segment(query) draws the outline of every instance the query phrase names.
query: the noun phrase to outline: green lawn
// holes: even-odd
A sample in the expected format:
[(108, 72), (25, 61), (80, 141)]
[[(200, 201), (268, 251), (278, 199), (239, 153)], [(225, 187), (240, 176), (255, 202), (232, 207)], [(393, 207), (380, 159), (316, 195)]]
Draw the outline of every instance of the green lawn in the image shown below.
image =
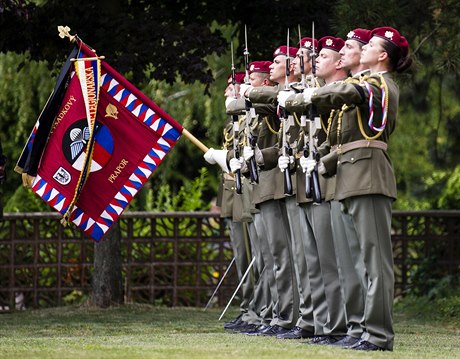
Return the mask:
[(434, 318), (432, 314), (424, 316), (401, 307), (395, 313), (396, 342), (394, 352), (361, 352), (308, 344), (303, 341), (291, 341), (265, 337), (251, 337), (240, 334), (228, 334), (222, 329), (223, 321), (236, 313), (234, 309), (224, 317), (222, 322), (217, 321), (222, 309), (211, 309), (205, 312), (201, 309), (191, 308), (169, 308), (135, 304), (109, 309), (97, 309), (85, 307), (67, 307), (0, 314), (0, 358), (165, 358), (229, 359), (258, 358), (460, 358), (460, 337), (459, 318), (451, 317), (447, 321)]

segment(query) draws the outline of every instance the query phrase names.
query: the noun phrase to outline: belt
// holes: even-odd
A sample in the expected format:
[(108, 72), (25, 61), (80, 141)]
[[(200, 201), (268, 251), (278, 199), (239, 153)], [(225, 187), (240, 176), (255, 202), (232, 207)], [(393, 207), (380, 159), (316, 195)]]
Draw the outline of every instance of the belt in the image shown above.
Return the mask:
[(343, 154), (352, 150), (360, 148), (374, 148), (381, 149), (385, 151), (387, 150), (388, 146), (388, 144), (382, 141), (374, 140), (358, 140), (356, 141), (355, 141), (339, 145), (336, 145), (331, 148), (331, 151), (337, 151), (338, 154)]

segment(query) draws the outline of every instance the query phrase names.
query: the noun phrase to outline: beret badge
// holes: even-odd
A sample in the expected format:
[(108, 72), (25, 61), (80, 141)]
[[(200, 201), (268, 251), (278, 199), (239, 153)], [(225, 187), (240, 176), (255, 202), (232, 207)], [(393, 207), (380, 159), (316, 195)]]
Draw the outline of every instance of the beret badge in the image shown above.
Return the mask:
[(393, 38), (394, 32), (390, 31), (386, 31), (384, 35), (386, 37), (391, 40), (393, 40)]

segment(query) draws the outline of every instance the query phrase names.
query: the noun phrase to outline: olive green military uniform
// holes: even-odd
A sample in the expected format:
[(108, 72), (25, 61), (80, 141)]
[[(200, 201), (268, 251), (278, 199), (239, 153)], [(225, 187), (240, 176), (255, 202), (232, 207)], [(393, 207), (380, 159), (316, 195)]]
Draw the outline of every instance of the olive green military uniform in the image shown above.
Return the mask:
[[(248, 217), (244, 207), (242, 196), (235, 194), (235, 179), (229, 174), (223, 173), (222, 178), (222, 193), (220, 202), (221, 212), (221, 217), (226, 219), (230, 229), (230, 235), (238, 277), (241, 278), (246, 271), (251, 260), (251, 252), (249, 236), (246, 222)], [(252, 299), (254, 290), (253, 279), (251, 276), (247, 276), (242, 285), (242, 292), (240, 305), (241, 319), (248, 323), (257, 322), (258, 318), (256, 311), (250, 303)], [(223, 132), (224, 140), (224, 149), (230, 148), (233, 144), (233, 123), (230, 118)], [(250, 213), (248, 219), (251, 219)]]
[[(300, 226), (304, 243), (304, 249), (310, 281), (312, 300), (315, 316), (315, 335), (345, 335), (347, 331), (343, 296), (339, 278), (339, 272), (335, 256), (335, 250), (331, 223), (330, 202), (331, 192), (333, 192), (334, 182), (320, 177), (320, 188), (323, 201), (319, 204), (313, 204), (312, 199), (306, 197), (306, 175), (299, 164), (296, 172), (298, 184), (297, 193), (297, 200), (299, 204), (300, 220)], [(302, 93), (289, 98), (286, 102), (286, 108), (290, 111), (300, 113), (308, 113), (309, 109), (304, 102)], [(328, 115), (321, 117), (321, 128), (317, 135), (319, 145), (325, 140)], [(307, 140), (306, 135), (309, 130), (307, 125), (300, 134), (299, 141), (299, 159), (301, 149)]]
[[(278, 159), (280, 154), (279, 139), (279, 131), (275, 131), (267, 126), (277, 140), (269, 146), (259, 146), (263, 157), (263, 173), (270, 173), (271, 180), (265, 181), (257, 186), (260, 195), (264, 192), (269, 195), (268, 201), (262, 195), (256, 200), (262, 215), (267, 232), (271, 250), (275, 263), (275, 275), (278, 298), (277, 305), (278, 309), (277, 316), (269, 325), (277, 325), (289, 329), (295, 327), (299, 314), (299, 293), (296, 275), (295, 262), (293, 256), (293, 242), (299, 227), (298, 220), (294, 217), (290, 218), (287, 206), (289, 199), (285, 199), (284, 190), (284, 177), (278, 166)], [(270, 115), (274, 123), (279, 123), (274, 103), (280, 86), (266, 87), (254, 87), (249, 94), (250, 101), (254, 104), (263, 104), (270, 105)], [(295, 123), (291, 121), (288, 131), (295, 129)], [(295, 189), (295, 177), (292, 185)], [(292, 197), (293, 202), (295, 207), (295, 198)]]
[[(253, 201), (253, 190), (259, 185), (255, 184), (250, 184), (248, 179), (242, 175), (243, 185), (243, 192), (240, 196), (244, 199), (245, 207), (250, 209), (250, 215), (253, 220), (247, 222), (250, 235), (252, 254), (255, 258), (255, 268), (256, 276), (254, 286), (254, 293), (251, 304), (258, 315), (258, 321), (252, 320), (248, 321), (249, 324), (258, 324), (267, 325), (272, 321), (274, 304), (272, 298), (272, 291), (276, 290), (273, 269), (273, 258), (270, 252), (266, 234), (260, 223), (261, 219), (259, 210), (255, 208)], [(227, 114), (231, 115), (242, 114), (245, 107), (244, 99), (239, 99), (227, 105)], [(250, 128), (260, 139), (260, 133), (264, 139), (264, 129), (266, 126), (258, 116), (250, 123)], [(247, 141), (243, 138), (247, 135), (243, 132), (249, 128), (244, 124), (240, 129), (241, 138), (240, 145), (243, 146)], [(227, 157), (228, 162), (234, 156), (234, 150), (229, 150)], [(240, 148), (240, 153), (242, 152), (242, 148)]]
[[(340, 83), (316, 90), (312, 97), (312, 102), (319, 110), (343, 109), (342, 114), (332, 126), (328, 137), (329, 147), (336, 152), (336, 159), (323, 164), (328, 174), (336, 173), (336, 185), (334, 198), (342, 203), (341, 212), (345, 219), (343, 223), (352, 222), (361, 253), (352, 256), (362, 256), (364, 262), (366, 287), (364, 309), (364, 330), (361, 338), (384, 349), (392, 350), (394, 338), (392, 314), (394, 288), (393, 255), (391, 243), (391, 205), (396, 196), (396, 183), (392, 165), (386, 149), (389, 138), (395, 127), (398, 106), (399, 90), (389, 73), (376, 74), (364, 79), (368, 83), (368, 88), (361, 84)], [(381, 126), (382, 116), (382, 86), (386, 90), (388, 105), (384, 107), (387, 114), (387, 123), (382, 131), (374, 131), (369, 126), (369, 89), (373, 94), (373, 108), (375, 127)]]
[[(275, 179), (275, 199), (283, 201), (285, 205), (291, 237), (291, 248), (295, 278), (297, 283), (297, 287), (299, 299), (299, 314), (295, 326), (313, 334), (315, 331), (315, 324), (310, 285), (305, 254), (298, 208), (295, 194), (297, 190), (295, 174), (291, 174), (293, 192), (293, 196), (286, 196), (284, 192), (284, 173), (278, 170)], [(290, 115), (286, 121), (286, 147), (290, 148), (293, 156), (296, 156), (298, 135), (300, 127), (300, 123), (295, 115)], [(265, 151), (264, 161), (266, 167), (274, 166), (277, 168), (279, 156), (282, 154), (283, 138), (282, 132), (285, 124), (281, 124), (282, 128), (279, 132), (277, 145), (274, 147), (274, 151), (269, 150)], [(264, 101), (271, 103), (275, 102), (279, 87), (278, 85), (275, 92), (271, 89), (260, 94)]]
[[(331, 215), (333, 236), (340, 281), (345, 305), (345, 311), (347, 326), (347, 335), (356, 338), (361, 338), (364, 330), (364, 309), (365, 297), (367, 290), (367, 284), (365, 278), (365, 270), (363, 257), (359, 249), (359, 243), (351, 217), (342, 213), (342, 203), (333, 199), (331, 202)], [(362, 73), (346, 80), (348, 82), (352, 82), (359, 83), (364, 73)], [(333, 124), (338, 122), (338, 116), (343, 116), (342, 110), (334, 112)], [(329, 178), (335, 180), (335, 176)]]

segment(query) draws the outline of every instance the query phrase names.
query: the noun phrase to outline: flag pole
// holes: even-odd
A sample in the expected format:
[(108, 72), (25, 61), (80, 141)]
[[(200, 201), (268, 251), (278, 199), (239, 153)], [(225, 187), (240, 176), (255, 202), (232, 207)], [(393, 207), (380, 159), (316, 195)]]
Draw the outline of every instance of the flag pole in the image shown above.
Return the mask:
[(202, 151), (205, 152), (207, 152), (209, 148), (200, 141), (192, 134), (187, 130), (188, 129), (183, 128), (182, 133), (196, 146)]

